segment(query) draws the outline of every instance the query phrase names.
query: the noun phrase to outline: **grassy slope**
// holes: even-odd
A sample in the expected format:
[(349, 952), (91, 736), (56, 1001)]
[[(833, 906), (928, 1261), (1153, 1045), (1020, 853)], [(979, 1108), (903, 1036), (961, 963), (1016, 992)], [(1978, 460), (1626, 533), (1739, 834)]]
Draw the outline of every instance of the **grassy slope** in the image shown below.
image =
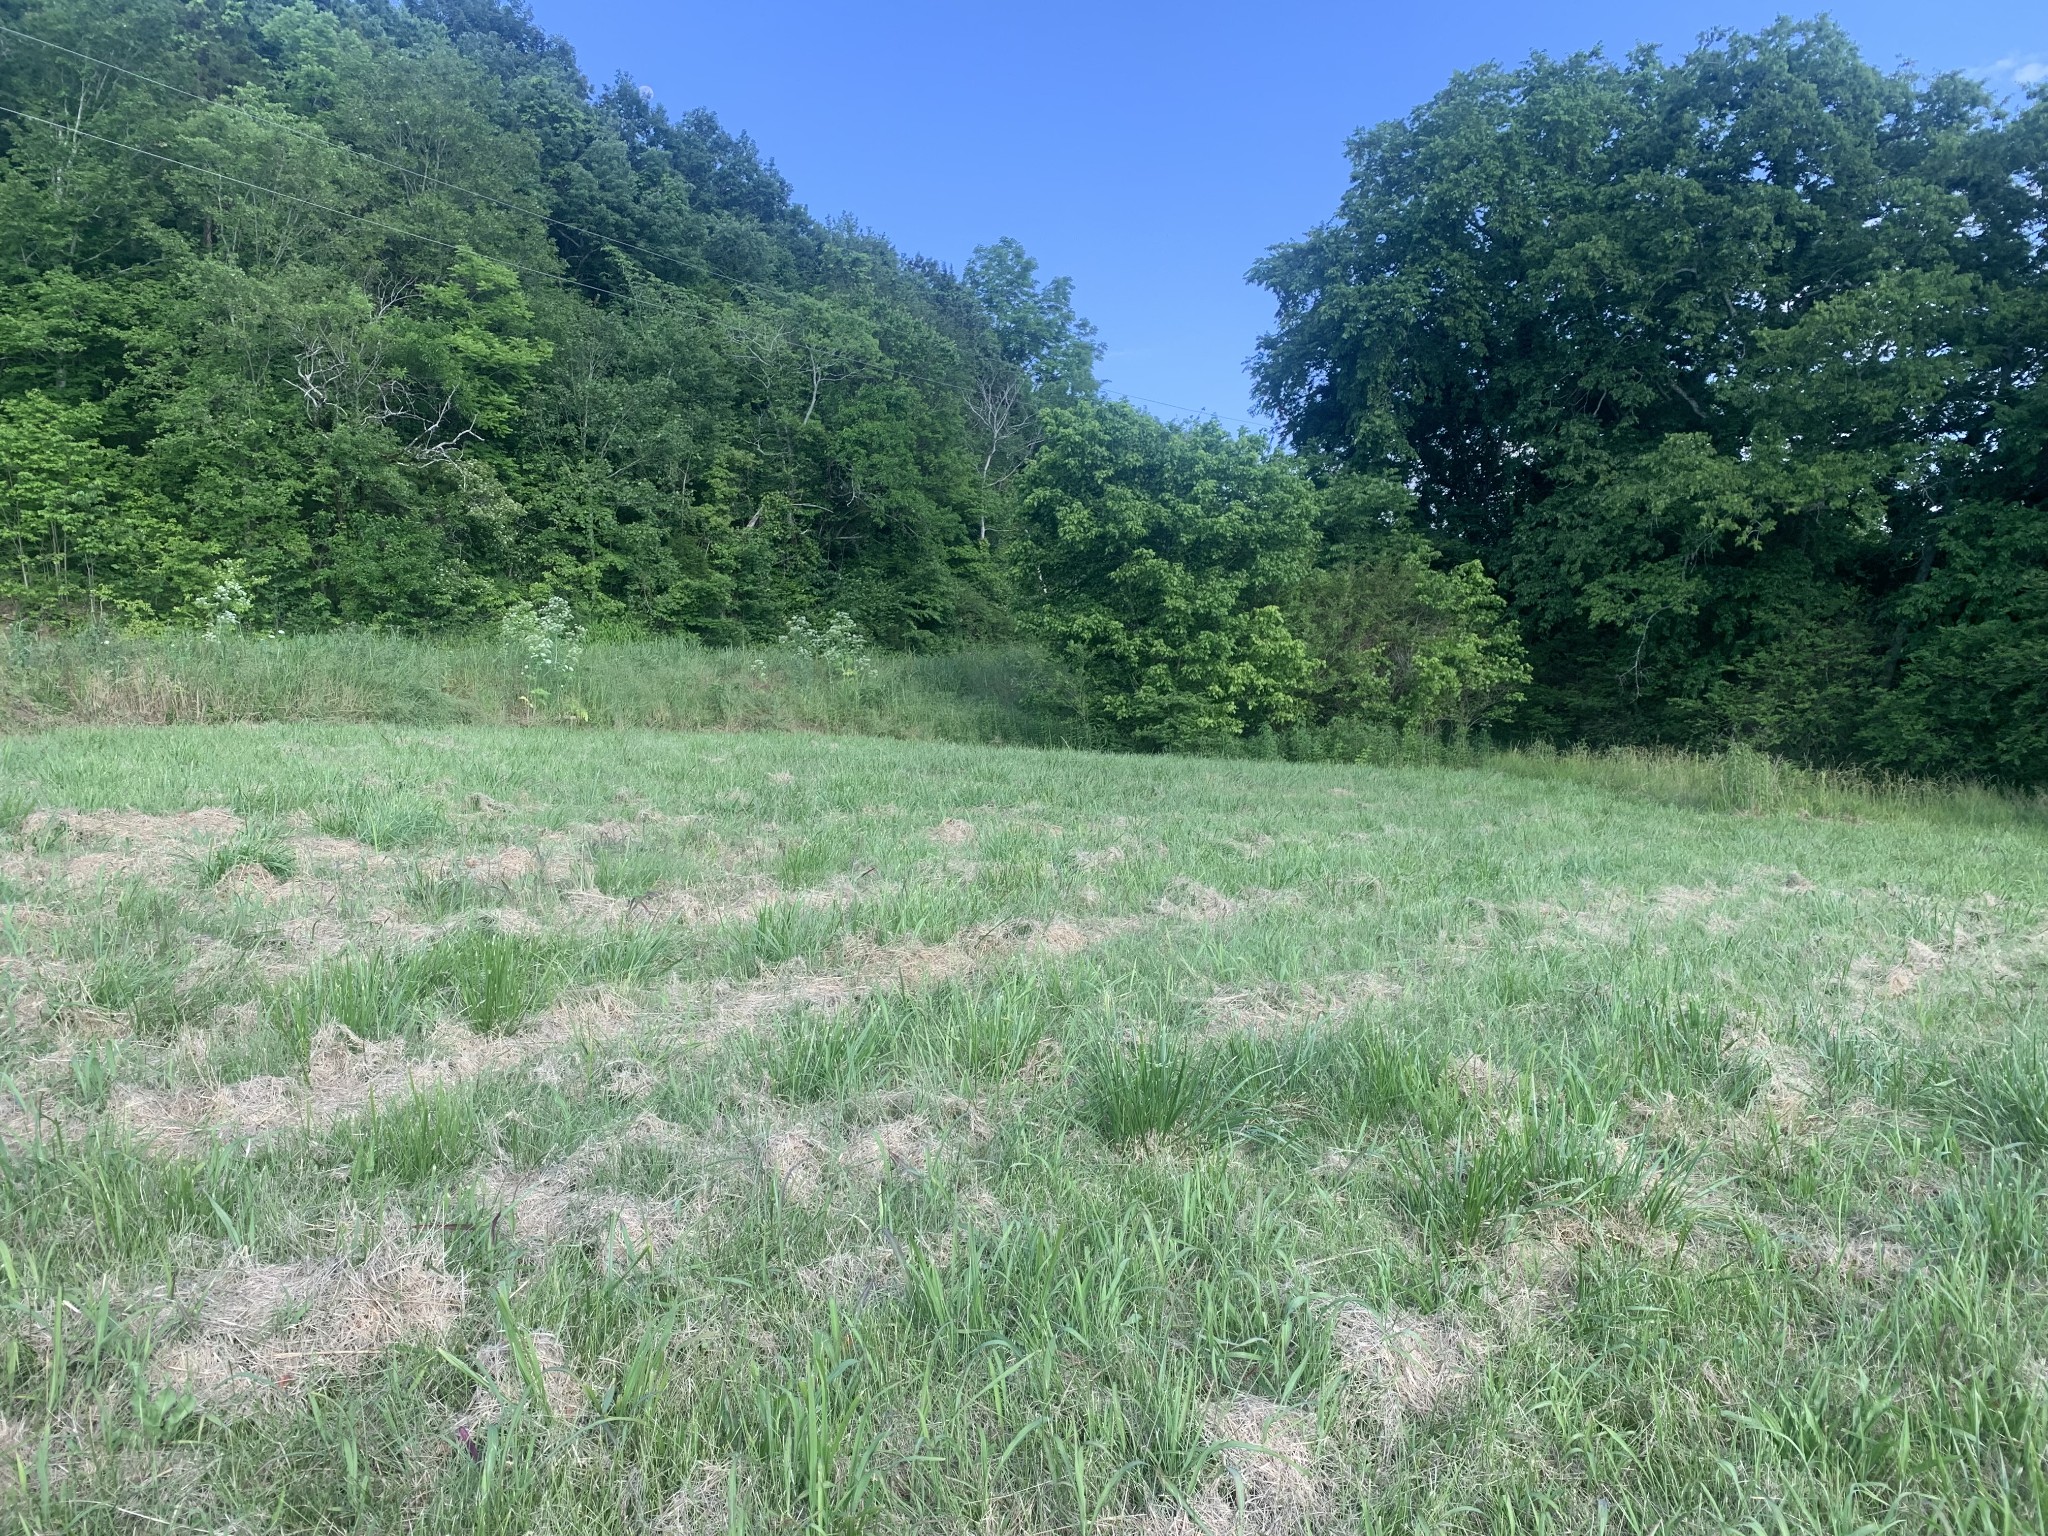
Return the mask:
[[(2039, 1528), (2048, 1437), (2048, 1068), (2040, 1054), (2048, 837), (2026, 817), (1838, 819), (1704, 812), (1518, 774), (1119, 758), (813, 737), (321, 727), (51, 732), (0, 742), (8, 796), (5, 1067), (21, 1091), (0, 1199), (9, 1512), (27, 1529), (134, 1530), (131, 1512), (199, 1528), (580, 1530), (935, 1529), (1226, 1528), (1239, 1495), (1251, 1529), (1615, 1530)], [(20, 820), (27, 809), (232, 807), (242, 823)]]

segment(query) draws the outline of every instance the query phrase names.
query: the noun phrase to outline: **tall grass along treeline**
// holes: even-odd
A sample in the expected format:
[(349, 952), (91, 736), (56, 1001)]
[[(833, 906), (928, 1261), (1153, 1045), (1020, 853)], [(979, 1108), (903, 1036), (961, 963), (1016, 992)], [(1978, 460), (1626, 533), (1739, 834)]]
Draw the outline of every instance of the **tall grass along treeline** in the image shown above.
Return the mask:
[[(1119, 746), (1118, 735), (1088, 717), (1086, 689), (1035, 646), (971, 649), (916, 655), (840, 646), (813, 630), (771, 647), (710, 648), (679, 638), (602, 642), (542, 653), (500, 637), (461, 643), (358, 631), (287, 637), (86, 634), (38, 638), (16, 630), (0, 659), (0, 734), (78, 726), (371, 722), (399, 726), (506, 724), (627, 729), (826, 732), (945, 742), (1097, 750)], [(1451, 736), (1343, 721), (1211, 741), (1205, 754), (1236, 759), (1484, 769), (1511, 776), (1556, 781), (1693, 809), (1858, 818), (1907, 815), (1965, 825), (2030, 824), (2046, 816), (2039, 791), (1897, 776), (1861, 767), (1813, 768), (1738, 745), (1697, 754), (1668, 748), (1555, 749), (1545, 743), (1500, 741), (1484, 732)]]
[(0, 1), (0, 615), (37, 628), (489, 631), (558, 605), (595, 638), (761, 645), (834, 616), (895, 654), (1036, 643), (1069, 679), (1095, 741), (1157, 751), (1326, 731), (1713, 749), (1728, 742), (1803, 761), (2026, 784), (2048, 782), (2048, 397), (2039, 385), (2048, 338), (2048, 103), (1995, 101), (1970, 79), (1875, 70), (1828, 20), (1711, 35), (1684, 56), (1587, 54), (1465, 73), (1407, 117), (1354, 137), (1352, 182), (1331, 222), (1259, 263), (1278, 310), (1255, 371), (1284, 441), (1159, 421), (1101, 394), (1094, 332), (1015, 241), (994, 239), (957, 273), (806, 211), (760, 149), (701, 111), (672, 116), (625, 77), (594, 90), (567, 47), (502, 0)]

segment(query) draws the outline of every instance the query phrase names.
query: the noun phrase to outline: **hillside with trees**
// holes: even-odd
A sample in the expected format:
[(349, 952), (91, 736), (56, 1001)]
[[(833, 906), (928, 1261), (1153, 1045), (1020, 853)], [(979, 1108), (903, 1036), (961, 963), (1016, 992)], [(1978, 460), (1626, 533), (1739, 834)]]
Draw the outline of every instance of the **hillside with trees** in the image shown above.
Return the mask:
[(469, 634), (525, 604), (563, 600), (595, 638), (681, 633), (715, 646), (763, 642), (840, 611), (883, 647), (925, 651), (1028, 639), (1065, 665), (1095, 740), (1146, 749), (1215, 749), (1254, 734), (1306, 754), (1346, 753), (1369, 732), (1702, 746), (1738, 741), (1796, 758), (2033, 783), (2048, 781), (2047, 104), (2004, 110), (1971, 81), (1878, 72), (1826, 21), (1708, 39), (1686, 57), (1587, 55), (1470, 72), (1406, 119), (1359, 133), (1337, 217), (1257, 265), (1280, 310), (1255, 372), (1284, 441), (1159, 420), (1102, 396), (1093, 328), (1015, 240), (993, 239), (959, 272), (807, 211), (755, 144), (702, 111), (672, 116), (627, 78), (594, 89), (568, 47), (503, 0), (254, 0), (246, 5), (0, 0), (0, 617), (34, 628), (193, 626), (221, 590), (243, 593), (250, 628)]

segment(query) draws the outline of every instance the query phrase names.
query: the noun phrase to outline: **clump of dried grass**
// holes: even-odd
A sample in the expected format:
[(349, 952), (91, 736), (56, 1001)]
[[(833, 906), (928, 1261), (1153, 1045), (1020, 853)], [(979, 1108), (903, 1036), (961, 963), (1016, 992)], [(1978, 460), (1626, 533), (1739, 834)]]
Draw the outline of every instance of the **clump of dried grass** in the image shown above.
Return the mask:
[(767, 1140), (762, 1153), (763, 1166), (776, 1182), (784, 1198), (796, 1205), (816, 1204), (823, 1196), (826, 1175), (833, 1162), (829, 1150), (805, 1129), (798, 1127), (781, 1131)]
[[(501, 1421), (510, 1407), (529, 1398), (530, 1390), (521, 1373), (512, 1345), (501, 1335), (477, 1349), (474, 1365), (489, 1384), (478, 1386), (469, 1405), (455, 1423), (455, 1434), (459, 1444), (471, 1445), (480, 1432)], [(582, 1417), (589, 1403), (589, 1391), (569, 1366), (566, 1349), (558, 1335), (544, 1329), (526, 1333), (525, 1342), (537, 1367), (545, 1403), (532, 1405), (543, 1408), (546, 1416), (558, 1423), (573, 1423)]]
[(726, 1536), (731, 1529), (730, 1492), (735, 1475), (733, 1469), (723, 1463), (702, 1463), (694, 1470), (690, 1477), (663, 1505), (653, 1522), (653, 1536)]
[(224, 807), (208, 807), (190, 811), (166, 814), (152, 814), (129, 810), (86, 812), (66, 810), (39, 810), (30, 813), (21, 823), (22, 835), (37, 840), (55, 833), (85, 841), (117, 842), (141, 848), (223, 841), (239, 833), (245, 824), (235, 812)]
[(992, 1130), (975, 1103), (952, 1095), (943, 1096), (927, 1106), (928, 1113), (909, 1109), (905, 1094), (884, 1094), (866, 1106), (868, 1113), (881, 1116), (857, 1128), (849, 1137), (842, 1165), (856, 1177), (874, 1181), (889, 1176), (921, 1177), (933, 1155), (952, 1140), (978, 1146), (988, 1141)]
[(1374, 973), (1351, 973), (1324, 978), (1317, 983), (1279, 983), (1214, 993), (1203, 1005), (1212, 1034), (1245, 1033), (1264, 1036), (1279, 1034), (1339, 1018), (1362, 1006), (1400, 997), (1400, 984)]
[(1454, 1405), (1472, 1384), (1488, 1350), (1486, 1339), (1446, 1319), (1397, 1310), (1379, 1312), (1354, 1303), (1340, 1307), (1333, 1321), (1333, 1339), (1339, 1367), (1352, 1380), (1361, 1410), (1379, 1424), (1383, 1440), (1398, 1439), (1407, 1420), (1427, 1417)]
[(901, 1255), (892, 1245), (878, 1244), (832, 1253), (817, 1263), (796, 1271), (798, 1282), (809, 1295), (821, 1301), (832, 1300), (847, 1308), (863, 1307), (877, 1298), (900, 1289), (903, 1279)]
[(1142, 1536), (1293, 1536), (1326, 1528), (1333, 1500), (1316, 1474), (1318, 1427), (1313, 1413), (1247, 1394), (1206, 1410), (1206, 1432), (1215, 1452), (1214, 1473), (1182, 1502), (1150, 1509), (1135, 1524)]
[(299, 1394), (326, 1380), (359, 1376), (374, 1368), (391, 1349), (408, 1342), (439, 1342), (455, 1326), (467, 1299), (464, 1280), (447, 1269), (443, 1247), (435, 1236), (412, 1231), (402, 1215), (394, 1213), (363, 1260), (311, 1258), (289, 1263), (261, 1264), (242, 1251), (219, 1270), (186, 1287), (196, 1302), (173, 1341), (158, 1351), (150, 1368), (154, 1381), (182, 1389), (208, 1405), (261, 1405)]
[(1518, 1080), (1515, 1073), (1497, 1066), (1476, 1054), (1469, 1054), (1451, 1068), (1452, 1079), (1459, 1092), (1467, 1099), (1478, 1100), (1492, 1098), (1512, 1089)]
[(1179, 876), (1170, 885), (1167, 892), (1155, 903), (1155, 910), (1162, 916), (1184, 920), (1204, 922), (1216, 922), (1235, 916), (1242, 910), (1242, 903), (1206, 885)]
[(680, 1130), (650, 1113), (642, 1113), (622, 1130), (587, 1141), (567, 1159), (521, 1175), (500, 1168), (485, 1172), (478, 1181), (479, 1196), (494, 1213), (494, 1221), (507, 1223), (519, 1237), (545, 1245), (576, 1241), (599, 1250), (610, 1268), (628, 1267), (643, 1255), (659, 1259), (687, 1237), (704, 1219), (708, 1208), (704, 1199), (656, 1199), (607, 1192), (597, 1174), (606, 1160), (622, 1150), (639, 1147), (674, 1148), (683, 1144)]

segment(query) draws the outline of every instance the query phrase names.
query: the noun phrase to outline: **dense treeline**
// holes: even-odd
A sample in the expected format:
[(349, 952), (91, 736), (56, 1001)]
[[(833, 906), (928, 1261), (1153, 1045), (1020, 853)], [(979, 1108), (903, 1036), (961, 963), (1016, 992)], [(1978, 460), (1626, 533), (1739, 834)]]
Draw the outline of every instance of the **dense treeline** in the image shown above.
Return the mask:
[(464, 630), (553, 598), (600, 635), (679, 633), (717, 644), (778, 638), (793, 620), (844, 611), (881, 644), (911, 650), (1032, 637), (1065, 662), (1094, 740), (1195, 749), (1266, 731), (1306, 752), (1348, 751), (1362, 732), (1500, 729), (1527, 737), (1695, 745), (1737, 740), (1796, 757), (2048, 782), (2048, 284), (2043, 278), (2048, 104), (2004, 114), (1971, 82), (1880, 74), (1827, 22), (1710, 39), (1685, 59), (1584, 57), (1465, 74), (1422, 110), (1353, 140), (1354, 178), (1336, 220), (1258, 266), (1281, 306), (1257, 372), (1288, 449), (1206, 425), (1170, 425), (1100, 396), (1093, 332), (1014, 241), (989, 244), (958, 274), (804, 210), (756, 147), (702, 112), (671, 118), (627, 79), (593, 91), (568, 49), (505, 0), (0, 0), (0, 617), (38, 625), (208, 623)]
[(700, 112), (673, 121), (624, 80), (594, 95), (565, 46), (495, 0), (238, 4), (58, 2), (0, 7), (11, 28), (0, 63), (0, 232), (7, 288), (0, 338), (0, 432), (15, 605), (32, 613), (175, 617), (232, 562), (265, 624), (463, 625), (530, 591), (565, 595), (589, 623), (731, 640), (775, 633), (789, 614), (842, 606), (895, 646), (1007, 629), (1010, 605), (987, 538), (992, 487), (1010, 471), (1034, 397), (1092, 391), (1087, 335), (1014, 245), (993, 246), (963, 278), (900, 256), (875, 235), (810, 218), (753, 145)]
[(2002, 114), (1974, 81), (1876, 72), (1832, 23), (1792, 24), (1710, 39), (1683, 60), (1584, 56), (1469, 72), (1413, 115), (1354, 137), (1352, 183), (1333, 222), (1263, 261), (1256, 274), (1280, 299), (1280, 323), (1261, 350), (1260, 387), (1305, 457), (1378, 493), (1440, 551), (1484, 563), (1519, 617), (1536, 671), (1519, 728), (1560, 738), (1698, 743), (1739, 739), (1795, 756), (2048, 781), (2048, 188), (2048, 102)]
[(1473, 725), (1511, 699), (1518, 658), (1468, 690), (1457, 667), (1460, 617), (1429, 606), (1438, 572), (1406, 545), (1388, 565), (1386, 624), (1348, 627), (1336, 695), (1285, 613), (1319, 556), (1321, 492), (1262, 441), (1165, 423), (1099, 398), (1092, 331), (1014, 241), (990, 244), (959, 274), (900, 255), (875, 234), (811, 218), (752, 144), (700, 112), (672, 120), (626, 79), (593, 93), (567, 49), (502, 0), (7, 3), (0, 45), (0, 532), (13, 556), (0, 599), (17, 621), (145, 624), (237, 619), (295, 631), (341, 624), (448, 630), (485, 624), (522, 602), (561, 600), (600, 634), (679, 632), (717, 643), (770, 639), (806, 615), (845, 612), (882, 644), (911, 649), (1039, 634), (1071, 661), (1093, 739), (1149, 746), (1209, 746), (1252, 730), (1321, 726), (1339, 693), (1352, 727)]

